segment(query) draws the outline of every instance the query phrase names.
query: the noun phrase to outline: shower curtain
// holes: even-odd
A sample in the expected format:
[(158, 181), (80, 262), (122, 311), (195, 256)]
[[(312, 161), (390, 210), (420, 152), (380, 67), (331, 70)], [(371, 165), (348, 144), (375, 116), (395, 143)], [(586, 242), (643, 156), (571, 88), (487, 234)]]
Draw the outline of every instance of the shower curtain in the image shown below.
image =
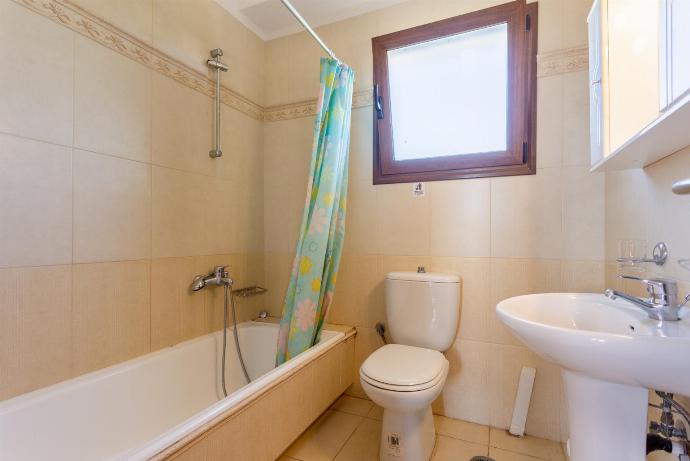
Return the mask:
[(279, 365), (314, 345), (318, 341), (328, 309), (332, 302), (345, 232), (346, 203), (348, 176), (348, 161), (354, 72), (347, 66), (333, 59), (321, 58), (320, 91), (315, 122), (310, 169), (304, 210), (289, 285), (285, 296), (278, 338), (276, 364)]

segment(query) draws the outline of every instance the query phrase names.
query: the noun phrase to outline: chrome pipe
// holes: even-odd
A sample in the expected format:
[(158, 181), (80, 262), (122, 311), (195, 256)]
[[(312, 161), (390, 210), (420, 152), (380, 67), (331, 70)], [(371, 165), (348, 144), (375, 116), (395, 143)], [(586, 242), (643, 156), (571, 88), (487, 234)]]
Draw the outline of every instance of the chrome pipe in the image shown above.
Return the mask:
[(316, 33), (290, 2), (289, 0), (280, 0), (283, 4), (304, 28), (315, 40), (328, 55), (332, 58), (339, 62), (340, 61), (335, 54)]
[(218, 158), (222, 156), (221, 144), (221, 137), (220, 133), (221, 129), (220, 122), (221, 100), (221, 72), (228, 72), (228, 66), (220, 61), (219, 57), (223, 55), (222, 49), (218, 48), (210, 51), (211, 59), (207, 59), (207, 65), (216, 71), (216, 76), (215, 99), (214, 106), (215, 110), (214, 131), (215, 144), (214, 149), (209, 151), (209, 156), (212, 158)]

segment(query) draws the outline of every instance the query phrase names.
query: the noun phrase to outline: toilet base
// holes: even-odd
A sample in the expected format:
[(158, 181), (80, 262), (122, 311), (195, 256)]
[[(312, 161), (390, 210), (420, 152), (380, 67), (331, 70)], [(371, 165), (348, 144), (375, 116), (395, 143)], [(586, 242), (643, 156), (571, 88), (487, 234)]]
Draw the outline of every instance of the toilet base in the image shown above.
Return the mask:
[(435, 433), (434, 422), (431, 407), (428, 406), (420, 410), (409, 412), (401, 412), (384, 408), (379, 457), (381, 461), (428, 461), (431, 457), (435, 442)]

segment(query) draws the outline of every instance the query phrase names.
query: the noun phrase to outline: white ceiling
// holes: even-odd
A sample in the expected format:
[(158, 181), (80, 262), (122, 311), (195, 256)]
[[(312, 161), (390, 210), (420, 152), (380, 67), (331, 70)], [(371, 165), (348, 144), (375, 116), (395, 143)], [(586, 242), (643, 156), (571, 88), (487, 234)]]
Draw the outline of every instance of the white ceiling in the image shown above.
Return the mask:
[[(301, 27), (279, 0), (215, 0), (245, 25), (264, 40), (269, 40), (301, 31)], [(290, 0), (293, 5), (313, 28), (335, 22), (400, 3), (407, 0)]]

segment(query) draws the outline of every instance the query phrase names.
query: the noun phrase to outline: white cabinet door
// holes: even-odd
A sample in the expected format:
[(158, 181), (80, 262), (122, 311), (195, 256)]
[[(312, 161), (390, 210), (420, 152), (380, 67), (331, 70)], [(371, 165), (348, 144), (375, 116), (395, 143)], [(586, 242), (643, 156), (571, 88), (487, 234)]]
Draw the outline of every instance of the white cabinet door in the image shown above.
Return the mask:
[(663, 110), (690, 89), (690, 0), (664, 0), (662, 4), (661, 25), (661, 71), (662, 75), (661, 82), (661, 106)]
[(604, 127), (604, 113), (602, 79), (603, 73), (602, 69), (603, 65), (602, 60), (603, 55), (602, 44), (602, 22), (601, 0), (595, 0), (588, 18), (589, 56), (590, 103), (590, 134), (591, 164), (593, 165), (603, 158), (604, 141), (603, 137)]

